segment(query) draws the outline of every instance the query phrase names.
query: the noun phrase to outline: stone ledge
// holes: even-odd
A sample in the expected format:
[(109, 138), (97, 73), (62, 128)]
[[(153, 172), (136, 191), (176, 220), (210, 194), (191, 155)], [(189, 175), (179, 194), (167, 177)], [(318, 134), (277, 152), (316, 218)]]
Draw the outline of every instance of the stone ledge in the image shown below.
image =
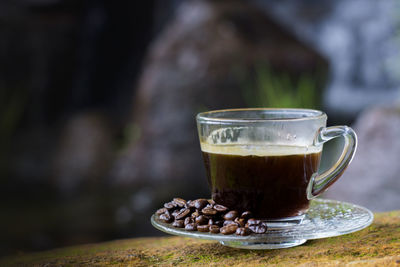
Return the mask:
[(139, 238), (113, 241), (109, 242), (76, 246), (35, 253), (31, 253), (11, 256), (0, 260), (0, 266), (19, 266), (23, 265), (36, 266), (103, 266), (107, 265), (120, 266), (173, 265), (207, 265), (228, 266), (232, 265), (247, 266), (262, 266), (266, 265), (277, 266), (400, 266), (400, 211), (377, 213), (373, 224), (362, 231), (338, 237), (316, 240), (312, 240), (301, 246), (287, 249), (258, 251), (234, 249), (220, 245), (218, 242), (201, 240), (170, 236), (157, 238)]

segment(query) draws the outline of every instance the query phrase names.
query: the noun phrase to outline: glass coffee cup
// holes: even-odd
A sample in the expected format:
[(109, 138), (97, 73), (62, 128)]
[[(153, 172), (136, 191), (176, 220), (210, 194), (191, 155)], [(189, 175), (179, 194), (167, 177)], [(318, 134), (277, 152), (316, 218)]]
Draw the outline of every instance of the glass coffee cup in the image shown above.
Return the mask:
[[(309, 207), (309, 201), (322, 193), (339, 178), (352, 159), (357, 148), (357, 138), (355, 133), (349, 126), (340, 126), (326, 127), (327, 115), (322, 111), (307, 109), (283, 109), (253, 108), (251, 109), (234, 109), (211, 111), (198, 114), (197, 119), (198, 132), (209, 185), (211, 190), (212, 199), (217, 203), (239, 211), (251, 211), (255, 218), (264, 220), (278, 226), (300, 223)], [(318, 170), (324, 143), (336, 137), (343, 137), (345, 142), (341, 155), (336, 163), (329, 169), (321, 174)]]

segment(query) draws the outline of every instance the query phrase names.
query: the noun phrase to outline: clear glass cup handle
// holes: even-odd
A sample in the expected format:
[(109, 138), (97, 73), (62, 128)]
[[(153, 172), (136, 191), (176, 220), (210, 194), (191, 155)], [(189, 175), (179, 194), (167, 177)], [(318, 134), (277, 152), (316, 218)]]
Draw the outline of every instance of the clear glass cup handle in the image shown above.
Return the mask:
[(312, 199), (316, 197), (322, 193), (340, 177), (353, 158), (357, 147), (357, 137), (354, 131), (350, 127), (346, 126), (333, 126), (331, 127), (321, 128), (317, 134), (314, 144), (315, 146), (319, 146), (328, 141), (334, 138), (343, 137), (345, 141), (344, 148), (342, 153), (337, 162), (329, 169), (321, 174), (315, 173), (311, 178), (307, 188), (307, 198)]

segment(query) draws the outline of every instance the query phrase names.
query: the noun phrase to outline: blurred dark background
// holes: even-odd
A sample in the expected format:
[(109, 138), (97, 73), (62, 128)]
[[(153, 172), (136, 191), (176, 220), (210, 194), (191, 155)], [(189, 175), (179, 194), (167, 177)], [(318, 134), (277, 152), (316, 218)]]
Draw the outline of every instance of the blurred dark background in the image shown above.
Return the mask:
[(359, 151), (351, 167), (327, 196), (362, 204), (376, 211), (400, 208), (399, 189), (400, 121), (399, 94), (400, 77), (399, 4), (394, 0), (377, 1), (369, 0), (312, 1), (276, 0), (170, 0), (128, 1), (4, 0), (0, 3), (0, 224), (0, 256), (26, 251), (34, 251), (75, 244), (141, 236), (160, 235), (149, 223), (150, 215), (163, 203), (177, 196), (189, 199), (208, 196), (195, 122), (197, 112), (213, 109), (248, 107), (298, 107), (322, 109), (328, 113), (330, 124), (352, 124), (360, 138)]

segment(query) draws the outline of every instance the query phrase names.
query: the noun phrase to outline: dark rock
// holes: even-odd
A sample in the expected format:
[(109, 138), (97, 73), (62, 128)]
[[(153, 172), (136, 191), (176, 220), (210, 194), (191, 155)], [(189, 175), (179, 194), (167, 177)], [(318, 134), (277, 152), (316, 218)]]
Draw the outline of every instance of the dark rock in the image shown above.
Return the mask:
[(399, 180), (400, 170), (399, 158), (400, 152), (400, 107), (375, 107), (364, 111), (359, 117), (354, 125), (354, 129), (358, 136), (359, 145), (355, 156), (352, 162), (343, 175), (323, 196), (327, 197), (342, 200), (362, 205), (376, 211), (387, 211), (400, 208), (400, 178)]
[(289, 75), (294, 76), (306, 73), (313, 73), (316, 69), (327, 70), (327, 63), (320, 55), (299, 41), (282, 27), (273, 22), (269, 17), (246, 1), (187, 1), (177, 10), (176, 16), (154, 42), (146, 59), (143, 72), (138, 84), (133, 121), (140, 134), (130, 144), (114, 166), (110, 181), (116, 184), (152, 184), (157, 182), (157, 187), (173, 196), (185, 193), (192, 197), (203, 196), (209, 192), (206, 181), (196, 129), (195, 116), (198, 112), (213, 109), (240, 107), (246, 106), (243, 95), (243, 74), (249, 72), (259, 63), (267, 64), (276, 71), (283, 71)]
[(104, 175), (108, 170), (113, 153), (113, 140), (112, 131), (107, 121), (102, 115), (95, 113), (84, 113), (74, 117), (67, 122), (62, 132), (61, 138), (54, 160), (54, 182), (61, 192), (68, 193), (76, 191), (81, 186), (96, 183), (103, 179)]

